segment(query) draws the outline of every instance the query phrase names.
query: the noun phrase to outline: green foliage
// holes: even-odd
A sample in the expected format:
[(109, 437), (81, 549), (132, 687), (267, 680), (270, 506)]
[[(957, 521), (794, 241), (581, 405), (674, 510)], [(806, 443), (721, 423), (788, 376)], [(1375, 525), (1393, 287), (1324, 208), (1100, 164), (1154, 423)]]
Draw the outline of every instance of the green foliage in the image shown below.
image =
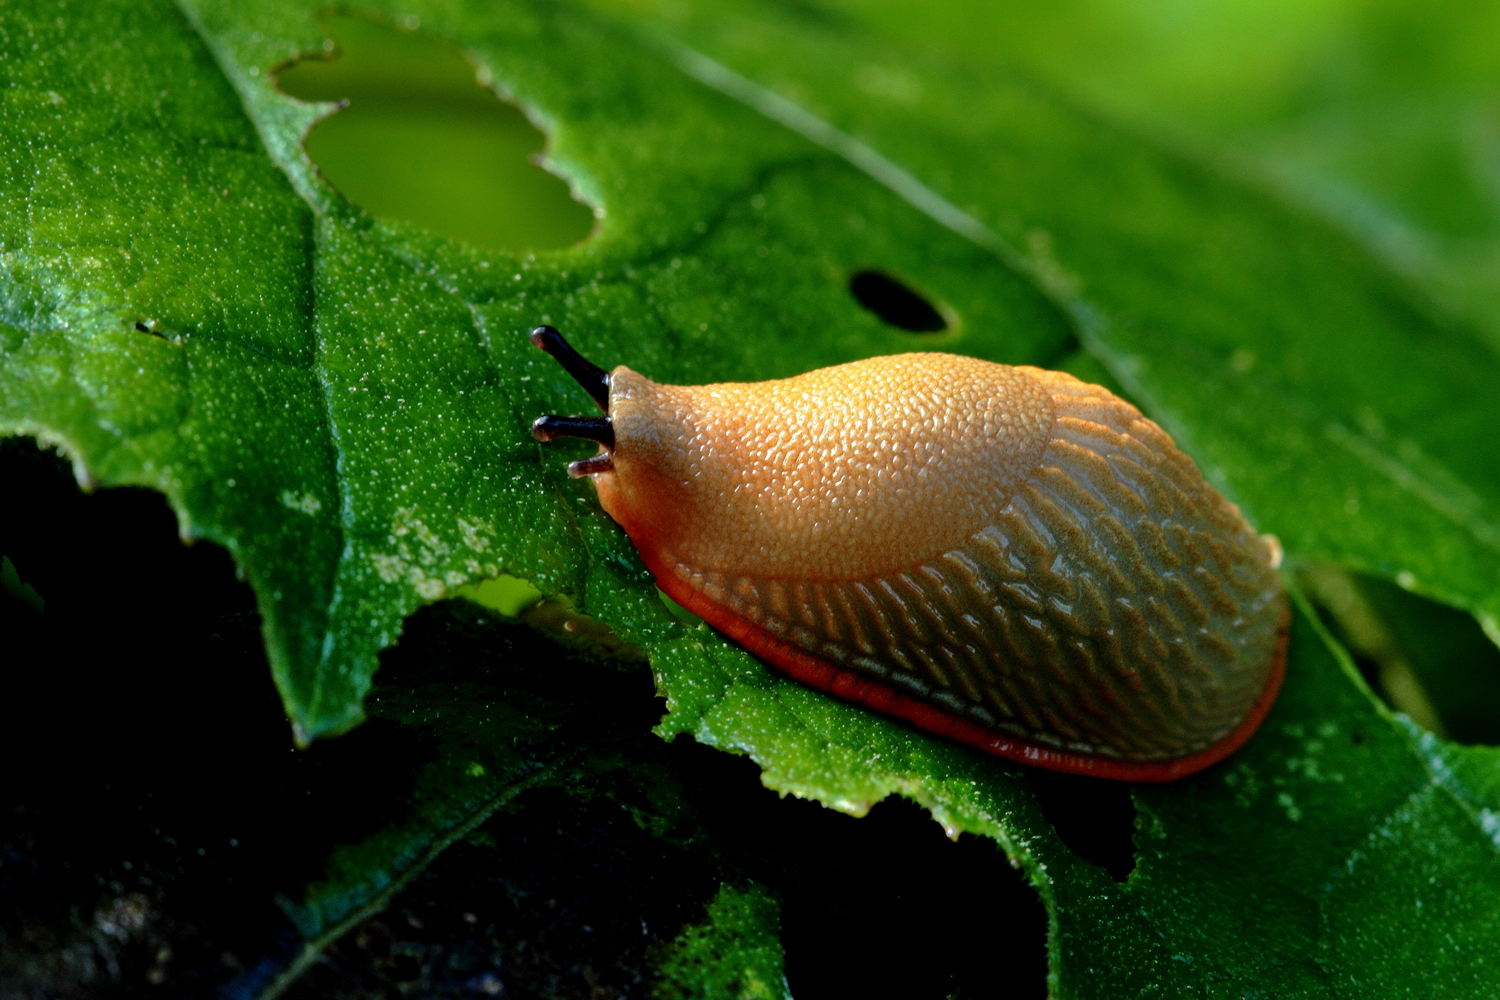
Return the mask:
[(505, 104), (475, 79), (475, 71), (456, 50), (429, 36), (360, 18), (336, 17), (324, 22), (332, 41), (339, 43), (333, 61), (304, 60), (278, 73), (279, 89), (304, 101), (349, 102), (346, 108), (319, 123), (307, 137), (306, 149), (327, 181), (372, 215), (412, 221), (429, 231), (487, 249), (518, 250), (566, 247), (586, 238), (594, 223), (592, 212), (569, 197), (566, 183), (527, 161), (542, 151), (543, 137), (513, 105)]
[(1500, 24), (1500, 10), (1493, 2), (1421, 4), (1385, 0), (1283, 0), (1255, 3), (1221, 0), (1197, 4), (1190, 13), (1170, 1), (1082, 0), (1044, 5), (1004, 4), (957, 0), (914, 20), (904, 5), (880, 0), (842, 0), (836, 5), (909, 43), (914, 38), (1029, 69), (1092, 106), (1105, 108), (1179, 144), (1203, 148), (1352, 230), (1393, 267), (1500, 344), (1500, 196), (1497, 186), (1493, 105), (1500, 88), (1500, 65), (1491, 42)]
[[(770, 786), (858, 815), (893, 791), (920, 801), (950, 831), (992, 836), (1028, 874), (1050, 910), (1053, 987), (1059, 996), (1213, 996), (1254, 986), (1275, 996), (1484, 994), (1500, 978), (1481, 953), (1496, 934), (1500, 776), (1495, 750), (1448, 745), (1384, 711), (1305, 605), (1294, 623), (1286, 688), (1259, 736), (1225, 764), (1171, 786), (1136, 789), (1138, 869), (1123, 885), (1062, 846), (1017, 769), (830, 700), (790, 682), (663, 605), (625, 538), (563, 469), (569, 447), (538, 448), (525, 431), (535, 414), (586, 410), (587, 400), (523, 335), (538, 321), (561, 327), (593, 359), (678, 382), (771, 378), (868, 355), (927, 348), (1082, 370), (1101, 364), (1290, 555), (1373, 573), (1477, 614), (1492, 638), (1500, 635), (1500, 455), (1492, 446), (1500, 357), (1471, 327), (1449, 320), (1344, 231), (1038, 86), (1012, 59), (915, 54), (845, 16), (749, 2), (702, 12), (527, 3), (369, 2), (361, 12), (413, 24), (458, 46), (551, 133), (549, 161), (603, 217), (590, 241), (549, 254), (486, 251), (366, 214), (318, 177), (300, 146), (308, 126), (330, 106), (301, 104), (275, 89), (276, 68), (325, 46), (316, 3), (293, 0), (94, 4), (60, 19), (17, 7), (0, 13), (6, 74), (0, 304), (0, 428), (57, 440), (97, 482), (150, 484), (170, 497), (185, 533), (224, 543), (257, 590), (275, 679), (300, 741), (337, 734), (360, 722), (376, 659), (414, 608), (505, 574), (563, 596), (646, 652), (670, 711), (657, 729), (752, 756)], [(349, 865), (387, 877), (452, 838), (519, 781), (519, 757), (484, 758), (481, 790), (466, 787), (456, 754), (432, 772), (431, 810)], [(886, 327), (851, 300), (848, 276), (868, 266), (899, 276), (959, 320), (953, 330), (920, 338)], [(769, 933), (765, 905), (723, 895), (666, 966), (674, 984), (703, 953), (749, 955)], [(443, 723), (456, 748), (482, 725), (524, 734), (547, 710), (517, 707), (515, 719)], [(338, 921), (307, 917), (310, 936)]]
[(1367, 667), (1384, 699), (1434, 734), (1463, 743), (1500, 744), (1500, 723), (1492, 709), (1500, 703), (1500, 650), (1485, 636), (1472, 618), (1445, 606), (1417, 598), (1392, 583), (1323, 566), (1306, 567), (1300, 575), (1334, 623), (1339, 640)]
[(687, 1000), (699, 997), (724, 998), (728, 1000), (781, 1000), (790, 996), (786, 985), (778, 936), (778, 907), (765, 888), (754, 884), (741, 887), (724, 884), (709, 905), (705, 923), (684, 929), (660, 964), (662, 979), (654, 993), (661, 1000)]

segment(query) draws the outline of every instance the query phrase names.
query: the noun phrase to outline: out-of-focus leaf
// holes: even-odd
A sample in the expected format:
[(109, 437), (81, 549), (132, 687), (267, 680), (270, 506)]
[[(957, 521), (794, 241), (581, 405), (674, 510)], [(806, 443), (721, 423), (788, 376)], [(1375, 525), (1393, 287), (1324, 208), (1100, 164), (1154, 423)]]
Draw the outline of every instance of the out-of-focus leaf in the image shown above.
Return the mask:
[(709, 906), (705, 923), (686, 928), (672, 944), (659, 966), (662, 977), (653, 994), (661, 1000), (692, 1000), (696, 998), (723, 998), (727, 1000), (783, 1000), (790, 997), (785, 978), (783, 957), (778, 935), (778, 906), (764, 887), (754, 884), (743, 886), (723, 885)]
[[(850, 17), (909, 42), (913, 39), (1030, 69), (1070, 93), (1216, 158), (1227, 160), (1349, 228), (1397, 270), (1418, 282), (1442, 308), (1464, 315), (1500, 347), (1500, 53), (1492, 42), (1500, 28), (1500, 7), (1489, 0), (1419, 4), (1387, 0), (1282, 0), (1254, 3), (1220, 0), (1183, 8), (1172, 3), (1093, 0), (1045, 5), (999, 4), (961, 0), (935, 7), (927, 17), (911, 18), (907, 6), (885, 0), (836, 0), (834, 6)], [(872, 74), (872, 88), (899, 86), (901, 81)]]
[(1328, 613), (1343, 644), (1357, 657), (1376, 689), (1390, 705), (1433, 733), (1463, 743), (1500, 744), (1500, 652), (1469, 616), (1450, 608), (1418, 597), (1391, 583), (1325, 566), (1311, 566), (1301, 574), (1316, 602)]
[(278, 73), (280, 89), (304, 101), (348, 102), (346, 108), (320, 122), (308, 136), (305, 146), (328, 182), (375, 217), (400, 219), (481, 248), (507, 250), (550, 249), (574, 245), (588, 235), (595, 219), (587, 207), (570, 198), (566, 183), (530, 162), (541, 150), (544, 137), (520, 112), (477, 81), (474, 69), (455, 48), (425, 34), (358, 17), (336, 17), (324, 22), (337, 47), (327, 60), (306, 59)]

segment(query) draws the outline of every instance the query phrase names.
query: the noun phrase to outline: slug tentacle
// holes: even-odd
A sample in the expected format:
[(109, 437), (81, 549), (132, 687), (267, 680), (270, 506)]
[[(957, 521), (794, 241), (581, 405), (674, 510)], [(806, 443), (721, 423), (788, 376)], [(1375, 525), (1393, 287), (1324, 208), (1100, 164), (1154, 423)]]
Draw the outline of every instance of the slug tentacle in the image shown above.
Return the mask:
[(612, 423), (608, 417), (576, 417), (549, 415), (537, 418), (532, 425), (532, 435), (538, 441), (547, 442), (560, 437), (571, 437), (592, 440), (608, 448), (614, 448), (615, 437)]
[(572, 478), (580, 478), (614, 470), (612, 456), (607, 453), (602, 453), (587, 459), (571, 462), (567, 467), (567, 473)]
[[(908, 354), (843, 365), (773, 382), (692, 387), (659, 385), (622, 366), (592, 383), (607, 385), (606, 418), (541, 417), (532, 430), (540, 440), (569, 435), (598, 441), (607, 451), (569, 466), (569, 474), (591, 476), (605, 510), (622, 525), (664, 592), (751, 651), (814, 687), (1011, 759), (1059, 770), (1130, 780), (1171, 780), (1220, 760), (1250, 737), (1273, 700), (1282, 675), (1288, 610), (1271, 547), (1155, 424), (1108, 391), (1065, 374), (939, 354)], [(551, 328), (537, 328), (532, 340), (568, 365), (585, 364)]]
[(589, 361), (576, 351), (556, 329), (550, 326), (542, 325), (531, 329), (529, 336), (532, 344), (552, 356), (590, 395), (605, 413), (609, 413), (610, 373)]
[(570, 463), (566, 469), (571, 477), (578, 478), (613, 471), (614, 467), (612, 452), (616, 440), (613, 422), (609, 415), (612, 378), (610, 373), (589, 361), (576, 351), (556, 329), (543, 325), (532, 329), (529, 336), (533, 345), (554, 357), (566, 371), (586, 390), (605, 413), (605, 417), (591, 418), (550, 415), (539, 417), (532, 423), (531, 432), (536, 441), (547, 442), (563, 436), (596, 441), (606, 450), (590, 458)]

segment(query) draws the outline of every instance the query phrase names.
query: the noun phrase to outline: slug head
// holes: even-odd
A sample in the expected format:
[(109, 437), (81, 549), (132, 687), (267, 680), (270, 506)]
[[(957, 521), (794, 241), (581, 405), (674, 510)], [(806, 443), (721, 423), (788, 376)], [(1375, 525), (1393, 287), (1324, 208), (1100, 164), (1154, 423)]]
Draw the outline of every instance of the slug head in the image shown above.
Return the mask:
[(622, 366), (607, 375), (572, 352), (554, 330), (532, 337), (587, 386), (608, 384), (605, 419), (542, 417), (533, 427), (539, 439), (573, 435), (601, 442), (601, 455), (569, 467), (573, 475), (592, 475), (604, 509), (623, 526), (636, 546), (700, 568), (769, 577), (850, 580), (895, 571), (950, 550), (987, 525), (1013, 492), (1036, 469), (1050, 436), (1054, 416), (1048, 393), (1026, 370), (951, 355), (911, 354), (874, 358), (767, 382), (679, 386), (658, 384)]

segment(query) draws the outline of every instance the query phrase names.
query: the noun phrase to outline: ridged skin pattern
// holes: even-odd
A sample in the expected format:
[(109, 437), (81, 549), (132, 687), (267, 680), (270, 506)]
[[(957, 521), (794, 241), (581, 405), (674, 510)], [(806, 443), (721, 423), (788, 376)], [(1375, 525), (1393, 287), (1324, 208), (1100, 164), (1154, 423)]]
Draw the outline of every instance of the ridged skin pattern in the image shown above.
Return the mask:
[(694, 387), (659, 386), (622, 367), (613, 374), (614, 471), (594, 476), (604, 506), (658, 565), (717, 606), (827, 663), (874, 679), (985, 727), (1043, 747), (1130, 762), (1173, 760), (1210, 748), (1232, 734), (1266, 688), (1278, 653), (1285, 608), (1273, 550), (1157, 426), (1110, 392), (1064, 374), (937, 354), (911, 354), (854, 363), (775, 382)]

